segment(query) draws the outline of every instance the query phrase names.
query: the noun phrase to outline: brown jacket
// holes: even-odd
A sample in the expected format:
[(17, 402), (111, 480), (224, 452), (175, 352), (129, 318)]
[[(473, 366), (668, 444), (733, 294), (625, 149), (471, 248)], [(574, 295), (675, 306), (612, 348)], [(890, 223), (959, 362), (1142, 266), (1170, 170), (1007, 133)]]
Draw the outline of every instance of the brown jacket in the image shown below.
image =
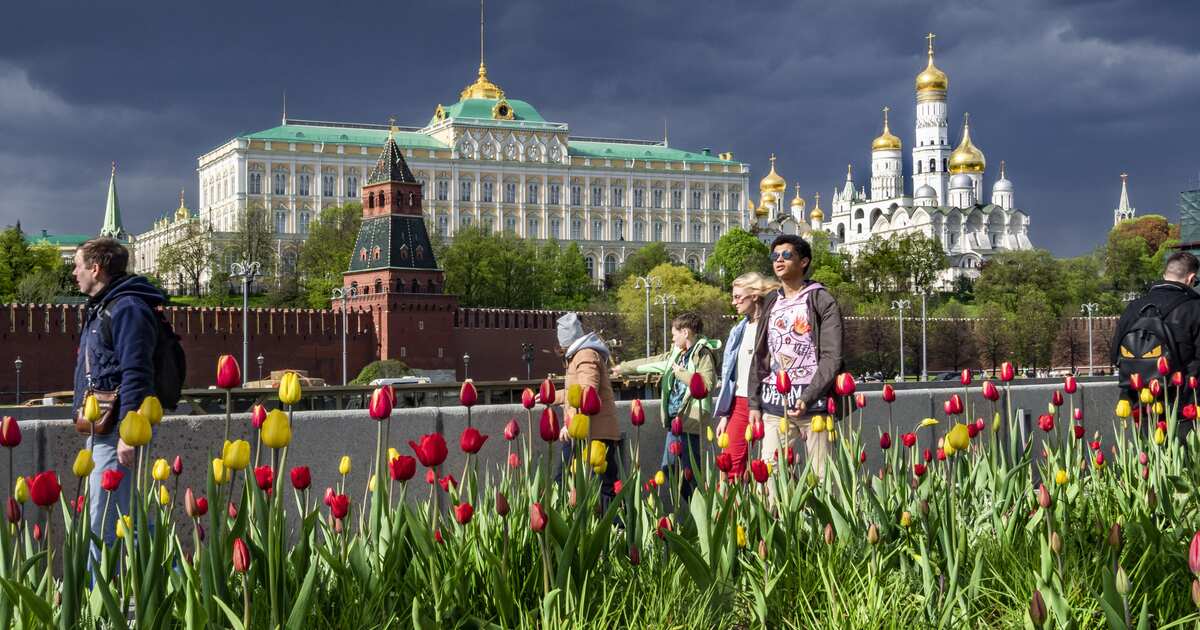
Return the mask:
[[(596, 389), (600, 397), (602, 406), (600, 413), (590, 416), (590, 431), (592, 439), (616, 440), (620, 437), (615, 406), (614, 395), (609, 376), (610, 372), (604, 356), (597, 350), (586, 347), (577, 351), (568, 361), (565, 374), (565, 388), (577, 383), (583, 391), (590, 386)], [(564, 407), (563, 426), (567, 420), (579, 411), (566, 402), (566, 390), (556, 391), (556, 400), (561, 402)]]
[[(800, 398), (805, 404), (807, 409), (812, 409), (814, 404), (825, 400), (833, 390), (837, 374), (843, 371), (843, 327), (840, 309), (835, 299), (823, 286), (809, 292), (807, 300), (808, 311), (816, 315), (810, 323), (818, 361), (817, 368), (809, 386), (804, 388)], [(761, 410), (760, 385), (772, 372), (771, 361), (767, 342), (769, 326), (760, 324), (756, 332), (754, 362), (751, 368), (748, 406), (750, 410)], [(780, 292), (775, 291), (764, 296), (761, 308), (764, 314), (769, 315)], [(767, 321), (766, 316), (759, 321)]]

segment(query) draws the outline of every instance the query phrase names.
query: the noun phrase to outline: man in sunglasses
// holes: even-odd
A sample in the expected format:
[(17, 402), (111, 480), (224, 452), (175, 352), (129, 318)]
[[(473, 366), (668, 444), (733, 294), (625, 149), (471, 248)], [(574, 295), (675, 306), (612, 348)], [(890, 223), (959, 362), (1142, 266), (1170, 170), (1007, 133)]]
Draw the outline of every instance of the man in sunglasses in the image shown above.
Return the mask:
[[(840, 309), (835, 299), (822, 285), (808, 280), (812, 255), (811, 245), (800, 236), (783, 234), (772, 242), (770, 258), (774, 272), (783, 287), (763, 297), (761, 323), (756, 333), (754, 358), (750, 382), (757, 385), (750, 390), (748, 400), (749, 422), (764, 421), (763, 458), (772, 461), (786, 447), (781, 422), (786, 419), (788, 441), (800, 436), (804, 438), (807, 457), (814, 472), (822, 476), (830, 447), (825, 434), (810, 434), (812, 416), (826, 413), (826, 401), (831, 395), (836, 377), (843, 369), (843, 330)], [(792, 388), (784, 394), (778, 391), (779, 372), (786, 372)]]

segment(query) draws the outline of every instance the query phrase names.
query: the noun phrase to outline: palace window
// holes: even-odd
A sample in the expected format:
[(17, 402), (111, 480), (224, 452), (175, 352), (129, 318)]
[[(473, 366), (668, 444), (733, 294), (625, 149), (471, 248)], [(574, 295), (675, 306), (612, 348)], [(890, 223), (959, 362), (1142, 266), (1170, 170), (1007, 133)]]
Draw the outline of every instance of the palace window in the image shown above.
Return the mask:
[(635, 188), (633, 192), (633, 199), (635, 208), (640, 208), (644, 207), (644, 195), (645, 191), (641, 188)]
[(718, 191), (714, 191), (710, 193), (710, 201), (709, 210), (720, 210), (721, 193)]
[(491, 203), (494, 199), (494, 183), (490, 181), (481, 181), (481, 201), (485, 203)]
[(683, 239), (683, 225), (679, 222), (672, 222), (672, 242), (681, 242)]
[(261, 194), (262, 190), (262, 173), (252, 172), (249, 175), (249, 194)]
[(603, 191), (602, 187), (597, 186), (593, 186), (591, 190), (591, 206), (596, 207), (601, 206), (603, 202)]
[(302, 234), (309, 234), (309, 229), (310, 219), (311, 215), (308, 211), (302, 211), (299, 216), (299, 232)]
[(591, 227), (591, 233), (590, 238), (593, 240), (604, 240), (603, 221), (599, 219), (593, 219)]
[(633, 235), (633, 240), (637, 242), (641, 242), (645, 241), (645, 225), (643, 221), (638, 220), (634, 222)]
[(539, 227), (539, 220), (535, 217), (527, 217), (526, 234), (524, 235), (528, 238), (540, 238)]
[(672, 190), (671, 199), (671, 207), (677, 209), (682, 207), (683, 194), (682, 190)]
[(449, 181), (440, 178), (436, 183), (436, 199), (440, 201), (444, 201), (448, 200), (448, 195)]
[(449, 220), (448, 216), (444, 214), (440, 214), (437, 219), (437, 232), (439, 235), (446, 236), (448, 231), (448, 226)]
[(360, 191), (359, 188), (357, 175), (351, 175), (346, 178), (346, 196), (348, 197), (359, 196)]
[(624, 206), (623, 188), (619, 187), (614, 187), (612, 190), (612, 205), (619, 208)]
[(659, 209), (663, 207), (664, 197), (664, 191), (661, 189), (653, 189), (652, 192), (652, 208)]
[(551, 218), (549, 222), (549, 233), (547, 234), (547, 238), (552, 239), (561, 239), (561, 220), (557, 218)]
[(659, 242), (663, 241), (664, 237), (664, 223), (660, 221), (655, 221), (653, 224), (653, 235), (654, 241)]
[(703, 240), (703, 227), (701, 223), (693, 223), (692, 228), (692, 241), (699, 242)]
[(274, 195), (281, 195), (286, 194), (286, 190), (287, 174), (283, 172), (276, 172), (273, 176), (274, 185), (273, 190)]
[(606, 279), (616, 274), (618, 265), (616, 257), (614, 254), (610, 254), (605, 257), (604, 264), (604, 271)]
[(284, 233), (286, 226), (286, 213), (282, 210), (277, 210), (275, 214), (275, 233)]
[[(735, 192), (731, 192), (729, 195), (729, 202), (728, 209), (735, 210), (740, 207), (741, 203), (739, 193)], [(719, 209), (718, 207), (713, 209)]]
[(574, 217), (571, 221), (571, 240), (578, 240), (582, 239), (583, 221)]
[(335, 192), (334, 187), (334, 176), (331, 174), (325, 174), (322, 178), (322, 195), (326, 197), (333, 197)]
[(710, 237), (713, 242), (717, 241), (721, 237), (722, 227), (719, 222), (714, 222), (711, 226)]
[(624, 220), (620, 218), (616, 218), (613, 222), (613, 234), (612, 236), (613, 240), (623, 241), (624, 239), (625, 225)]
[(495, 220), (494, 216), (490, 215), (485, 215), (482, 220), (483, 228), (486, 233), (491, 234), (495, 232)]
[(557, 183), (552, 183), (549, 187), (549, 203), (553, 205), (560, 205), (561, 185)]
[(506, 233), (515, 234), (517, 226), (517, 218), (514, 216), (506, 215), (504, 219), (504, 230)]
[(691, 209), (700, 209), (702, 201), (702, 191), (698, 190), (692, 190)]
[(503, 202), (511, 204), (516, 203), (517, 189), (517, 183), (504, 183), (504, 193)]
[(299, 194), (302, 196), (309, 196), (310, 192), (310, 187), (311, 175), (302, 173), (299, 178)]
[(473, 218), (471, 214), (463, 214), (460, 218), (461, 225), (465, 228), (469, 228), (472, 224)]
[(470, 202), (472, 194), (472, 181), (468, 179), (460, 179), (460, 194), (459, 201)]
[(588, 276), (594, 278), (595, 274), (595, 260), (593, 256), (589, 255), (585, 257), (585, 267), (587, 271)]
[(539, 203), (539, 184), (535, 183), (528, 183), (527, 186), (526, 203), (533, 204)]

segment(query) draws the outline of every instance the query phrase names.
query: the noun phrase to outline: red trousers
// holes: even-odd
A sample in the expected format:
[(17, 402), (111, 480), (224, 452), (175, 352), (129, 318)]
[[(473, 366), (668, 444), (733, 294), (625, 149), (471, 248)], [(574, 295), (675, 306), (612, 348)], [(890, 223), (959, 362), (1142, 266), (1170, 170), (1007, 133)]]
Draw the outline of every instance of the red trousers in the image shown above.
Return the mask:
[(729, 445), (723, 452), (730, 454), (733, 460), (733, 465), (728, 476), (739, 479), (747, 468), (748, 446), (745, 436), (749, 418), (748, 413), (748, 398), (739, 396), (734, 398), (729, 419), (726, 425), (726, 433), (729, 438)]

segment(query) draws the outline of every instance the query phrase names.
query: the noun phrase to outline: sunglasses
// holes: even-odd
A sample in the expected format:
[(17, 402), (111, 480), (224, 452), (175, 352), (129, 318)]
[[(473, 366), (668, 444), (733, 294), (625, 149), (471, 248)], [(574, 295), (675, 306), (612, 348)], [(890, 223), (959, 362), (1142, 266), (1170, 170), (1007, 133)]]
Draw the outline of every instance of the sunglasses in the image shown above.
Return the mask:
[(771, 252), (769, 256), (770, 261), (774, 262), (780, 259), (787, 260), (792, 260), (794, 257), (794, 253), (789, 250), (778, 252)]

